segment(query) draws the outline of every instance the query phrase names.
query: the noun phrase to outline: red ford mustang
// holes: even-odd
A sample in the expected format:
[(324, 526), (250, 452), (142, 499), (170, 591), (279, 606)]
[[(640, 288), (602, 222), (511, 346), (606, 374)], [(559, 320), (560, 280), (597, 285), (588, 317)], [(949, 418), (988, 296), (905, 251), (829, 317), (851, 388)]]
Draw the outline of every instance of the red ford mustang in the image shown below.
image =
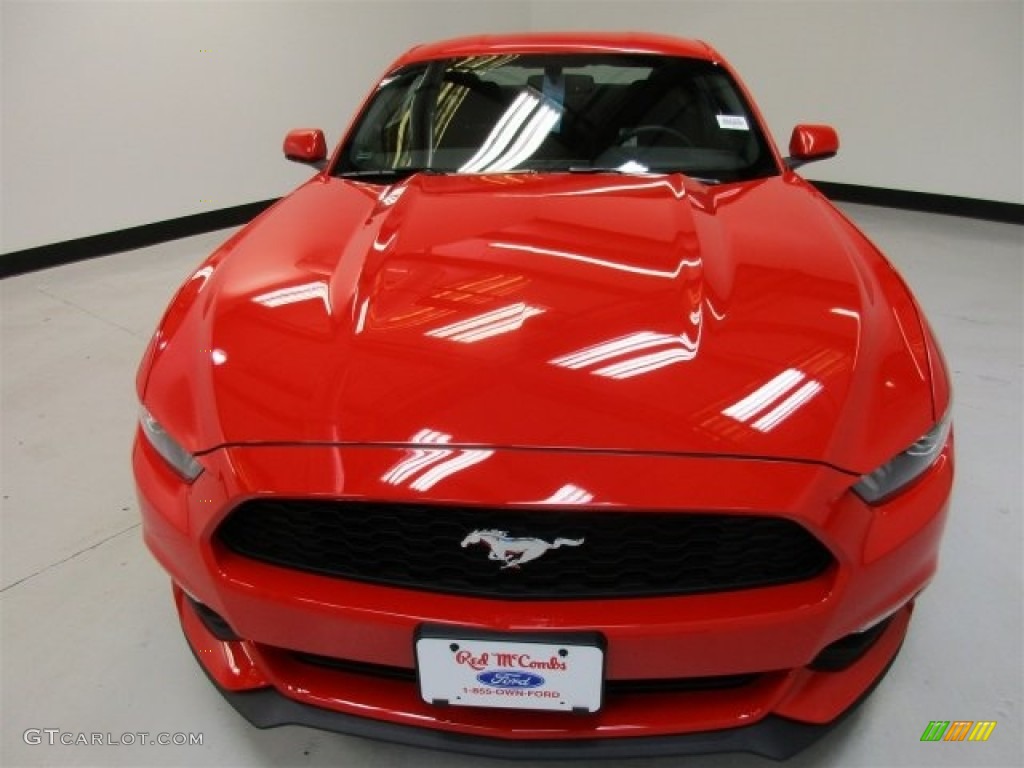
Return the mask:
[(720, 55), (703, 43), (643, 35), (536, 35), (463, 39), (415, 48), (399, 59), (376, 86), (330, 159), (320, 130), (293, 131), (284, 153), (319, 172), (221, 246), (180, 288), (146, 352), (136, 380), (142, 411), (133, 457), (146, 543), (170, 575), (184, 633), (202, 668), (235, 707), (259, 727), (294, 723), (419, 745), (497, 756), (614, 756), (740, 750), (781, 758), (800, 750), (857, 704), (885, 674), (905, 636), (915, 598), (934, 574), (953, 475), (949, 376), (934, 338), (906, 284), (876, 248), (792, 168), (837, 152), (837, 134), (825, 125), (797, 126), (787, 159), (780, 156), (748, 94)]

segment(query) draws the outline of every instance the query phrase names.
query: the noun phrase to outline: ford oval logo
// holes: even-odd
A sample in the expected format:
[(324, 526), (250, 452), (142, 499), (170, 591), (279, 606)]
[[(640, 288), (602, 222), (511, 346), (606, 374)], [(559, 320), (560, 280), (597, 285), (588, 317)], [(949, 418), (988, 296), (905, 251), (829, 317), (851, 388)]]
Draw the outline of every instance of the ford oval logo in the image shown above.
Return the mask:
[(536, 688), (545, 684), (545, 679), (539, 675), (526, 672), (503, 670), (488, 670), (477, 675), (477, 679), (480, 683), (492, 687), (508, 689), (523, 689)]

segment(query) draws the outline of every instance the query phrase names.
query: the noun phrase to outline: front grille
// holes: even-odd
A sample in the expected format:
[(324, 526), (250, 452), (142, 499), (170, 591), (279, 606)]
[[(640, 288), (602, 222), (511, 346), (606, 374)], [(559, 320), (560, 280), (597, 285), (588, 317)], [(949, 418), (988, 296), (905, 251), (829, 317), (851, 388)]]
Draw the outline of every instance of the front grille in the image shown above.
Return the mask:
[[(760, 679), (761, 675), (754, 673), (688, 678), (656, 679), (605, 680), (605, 691), (610, 694), (632, 694), (675, 693), (732, 689), (749, 685)], [(292, 657), (303, 664), (355, 674), (410, 683), (416, 682), (416, 673), (414, 669), (359, 662), (296, 651), (291, 653)]]
[[(834, 560), (828, 550), (801, 526), (789, 520), (770, 517), (632, 511), (508, 509), (348, 501), (254, 499), (242, 504), (230, 514), (217, 532), (222, 545), (239, 555), (288, 568), (347, 579), (434, 592), (513, 599), (574, 599), (694, 594), (770, 586), (810, 579), (824, 571)], [(461, 546), (472, 532), (486, 529), (507, 532), (509, 536), (560, 544), (518, 567), (510, 567), (484, 542)]]

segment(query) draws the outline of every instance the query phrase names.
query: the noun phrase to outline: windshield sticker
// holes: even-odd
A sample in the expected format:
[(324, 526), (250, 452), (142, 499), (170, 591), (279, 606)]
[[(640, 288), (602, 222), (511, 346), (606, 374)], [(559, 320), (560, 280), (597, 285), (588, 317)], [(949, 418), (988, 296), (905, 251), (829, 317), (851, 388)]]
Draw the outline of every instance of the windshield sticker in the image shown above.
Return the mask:
[(726, 130), (740, 130), (745, 131), (749, 130), (747, 119), (741, 115), (724, 115), (720, 114), (716, 116), (719, 127)]

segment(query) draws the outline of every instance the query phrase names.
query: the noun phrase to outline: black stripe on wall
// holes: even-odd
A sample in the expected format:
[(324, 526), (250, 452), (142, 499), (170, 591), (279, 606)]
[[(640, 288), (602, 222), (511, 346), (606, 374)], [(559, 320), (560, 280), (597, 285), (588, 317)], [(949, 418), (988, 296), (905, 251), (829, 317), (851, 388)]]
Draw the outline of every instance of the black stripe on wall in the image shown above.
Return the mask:
[[(154, 245), (173, 240), (246, 223), (274, 203), (275, 198), (77, 239), (12, 252), (0, 255), (0, 278), (7, 277), (105, 255)], [(1012, 203), (821, 181), (811, 181), (814, 185), (832, 200), (967, 217), (1021, 225), (1024, 221), (1024, 205)]]
[(270, 199), (148, 224), (96, 235), (15, 251), (0, 255), (0, 278), (6, 277), (110, 254), (154, 245), (173, 240), (239, 225), (245, 224), (274, 203), (277, 199)]
[(823, 181), (810, 182), (831, 200), (974, 218), (1014, 224), (1024, 224), (1024, 205), (1012, 203), (936, 194), (907, 191)]

